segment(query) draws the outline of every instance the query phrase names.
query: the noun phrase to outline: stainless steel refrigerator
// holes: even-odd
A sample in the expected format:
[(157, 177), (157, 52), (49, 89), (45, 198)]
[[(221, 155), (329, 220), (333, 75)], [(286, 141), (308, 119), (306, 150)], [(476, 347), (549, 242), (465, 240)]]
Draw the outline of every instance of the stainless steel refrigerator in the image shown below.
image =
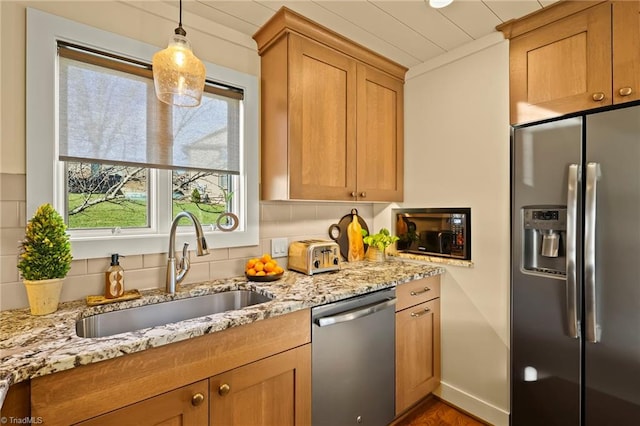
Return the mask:
[(602, 425), (621, 426), (640, 424), (640, 103), (635, 105), (512, 128), (512, 197), (511, 344), (511, 425), (546, 425)]

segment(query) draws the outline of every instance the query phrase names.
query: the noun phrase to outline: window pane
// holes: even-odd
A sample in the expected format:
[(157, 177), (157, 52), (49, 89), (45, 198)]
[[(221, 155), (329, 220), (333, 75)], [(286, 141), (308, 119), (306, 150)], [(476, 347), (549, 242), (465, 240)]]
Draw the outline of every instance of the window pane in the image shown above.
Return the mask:
[(123, 228), (144, 227), (149, 227), (148, 200), (149, 196), (148, 181), (148, 169), (142, 168), (113, 165), (72, 162), (66, 162), (67, 176), (67, 222), (69, 229)]
[[(194, 171), (174, 171), (172, 175), (173, 197), (173, 217), (182, 211), (188, 211), (194, 214), (200, 221), (202, 225), (215, 225), (220, 214), (226, 212), (239, 213), (233, 211), (234, 183), (237, 179), (236, 176)], [(179, 223), (186, 225), (190, 223), (187, 218)]]

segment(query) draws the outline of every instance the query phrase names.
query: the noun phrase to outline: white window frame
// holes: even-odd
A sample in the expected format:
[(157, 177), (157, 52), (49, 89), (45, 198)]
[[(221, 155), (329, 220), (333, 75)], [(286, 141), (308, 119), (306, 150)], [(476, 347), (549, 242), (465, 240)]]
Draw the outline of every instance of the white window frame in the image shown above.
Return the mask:
[[(64, 164), (58, 160), (58, 132), (57, 99), (58, 87), (57, 44), (59, 40), (80, 45), (150, 63), (153, 54), (161, 48), (36, 10), (27, 7), (27, 38), (26, 85), (27, 119), (26, 137), (27, 141), (27, 220), (42, 203), (51, 203), (60, 213), (65, 207), (66, 192), (62, 180)], [(259, 239), (258, 156), (258, 81), (257, 77), (203, 61), (205, 65), (208, 79), (244, 90), (243, 111), (243, 142), (241, 148), (240, 194), (235, 199), (240, 208), (241, 231), (223, 232), (204, 229), (210, 248), (222, 248), (258, 245)], [(150, 223), (156, 225), (153, 231), (125, 232), (106, 236), (103, 229), (93, 234), (87, 231), (71, 232), (72, 253), (75, 259), (106, 257), (115, 252), (126, 255), (160, 253), (167, 253), (170, 220), (160, 220), (164, 213), (152, 204), (150, 208)], [(166, 191), (155, 191), (151, 188), (149, 202), (156, 198), (156, 206), (165, 206), (171, 216), (171, 171), (149, 169), (151, 173), (158, 173), (158, 186), (169, 184)], [(185, 242), (193, 243), (193, 227), (180, 227), (175, 247), (180, 247)]]

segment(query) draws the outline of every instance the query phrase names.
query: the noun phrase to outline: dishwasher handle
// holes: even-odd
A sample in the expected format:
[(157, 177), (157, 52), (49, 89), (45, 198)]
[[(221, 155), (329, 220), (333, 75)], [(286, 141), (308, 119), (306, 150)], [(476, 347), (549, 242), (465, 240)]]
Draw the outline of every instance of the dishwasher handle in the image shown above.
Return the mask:
[(315, 323), (319, 326), (322, 327), (340, 323), (358, 319), (375, 313), (388, 308), (396, 304), (396, 297), (388, 298), (380, 302), (379, 302), (343, 312), (336, 315), (329, 316), (315, 319)]

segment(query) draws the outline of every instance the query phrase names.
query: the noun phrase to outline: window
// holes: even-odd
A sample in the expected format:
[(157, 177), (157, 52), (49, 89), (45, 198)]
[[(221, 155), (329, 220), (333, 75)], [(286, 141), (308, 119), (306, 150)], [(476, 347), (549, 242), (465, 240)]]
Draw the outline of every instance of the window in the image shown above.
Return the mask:
[[(74, 258), (103, 257), (115, 252), (124, 254), (165, 252), (168, 245), (168, 233), (173, 217), (183, 209), (197, 215), (207, 233), (210, 247), (225, 247), (258, 244), (257, 153), (257, 78), (207, 63), (207, 82), (201, 105), (197, 108), (172, 107), (156, 100), (149, 60), (157, 48), (28, 8), (27, 85), (27, 209), (30, 213), (42, 202), (52, 202), (65, 218), (69, 229)], [(193, 229), (187, 221), (180, 239), (188, 241)]]

